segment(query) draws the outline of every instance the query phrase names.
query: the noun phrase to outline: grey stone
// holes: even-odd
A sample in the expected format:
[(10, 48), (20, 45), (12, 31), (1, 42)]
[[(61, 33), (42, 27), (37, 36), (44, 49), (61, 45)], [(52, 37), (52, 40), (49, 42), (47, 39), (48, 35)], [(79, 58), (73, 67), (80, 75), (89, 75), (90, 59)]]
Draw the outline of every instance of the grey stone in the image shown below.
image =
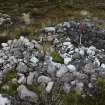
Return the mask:
[(41, 75), (43, 76), (39, 76), (37, 81), (39, 82), (37, 83), (47, 83), (51, 81), (51, 78), (47, 76)]
[(12, 105), (10, 104), (11, 102), (7, 97), (3, 97), (0, 93), (0, 105)]
[(60, 69), (56, 72), (56, 77), (62, 77), (64, 74), (68, 72), (68, 70), (66, 66), (65, 65), (61, 65)]
[(64, 64), (66, 64), (66, 65), (70, 63), (72, 60), (72, 58), (67, 57), (69, 58), (64, 58)]
[(52, 75), (54, 75), (56, 73), (57, 69), (56, 64), (53, 62), (52, 62), (48, 64), (47, 74), (48, 73)]
[(83, 71), (86, 73), (94, 73), (95, 71), (95, 66), (91, 63), (87, 64), (86, 64)]
[(77, 70), (75, 66), (71, 64), (70, 63), (67, 67), (69, 70), (69, 72), (75, 72)]
[(38, 97), (36, 93), (31, 91), (26, 88), (26, 86), (22, 85), (20, 85), (17, 89), (18, 95), (20, 98), (21, 99), (25, 101), (30, 102), (37, 103), (38, 99)]
[(71, 73), (68, 72), (66, 73), (62, 76), (60, 80), (63, 82), (67, 82), (67, 83), (74, 79), (74, 75)]
[(8, 47), (8, 44), (6, 43), (1, 43), (2, 47)]
[(19, 62), (18, 66), (17, 66), (16, 70), (21, 73), (25, 73), (28, 72), (28, 68), (27, 65), (22, 62)]
[(70, 84), (66, 83), (64, 83), (63, 89), (65, 93), (69, 94), (71, 88)]
[(34, 80), (34, 75), (35, 77), (36, 72), (30, 72), (27, 78), (27, 85), (32, 85)]
[(55, 82), (50, 81), (52, 82), (48, 82), (46, 89), (46, 92), (49, 93), (50, 93), (53, 87), (54, 83)]
[(19, 76), (19, 78), (17, 82), (20, 84), (26, 84), (26, 76), (25, 78), (24, 74), (18, 74)]

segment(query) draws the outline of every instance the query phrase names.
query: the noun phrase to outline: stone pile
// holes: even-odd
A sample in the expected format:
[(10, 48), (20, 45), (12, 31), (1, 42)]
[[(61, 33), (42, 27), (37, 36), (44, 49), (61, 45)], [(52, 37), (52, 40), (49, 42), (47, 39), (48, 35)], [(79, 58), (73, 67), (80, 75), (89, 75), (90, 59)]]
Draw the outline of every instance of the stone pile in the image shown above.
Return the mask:
[[(27, 97), (30, 97), (31, 102), (32, 101), (34, 100), (31, 100), (31, 97), (35, 96), (34, 99), (37, 95), (36, 96), (34, 92), (32, 92), (26, 88), (24, 85), (28, 84), (26, 85), (32, 85), (34, 80), (35, 76), (39, 75), (41, 71), (42, 63), (40, 62), (44, 62), (39, 60), (43, 58), (43, 54), (39, 53), (39, 49), (38, 49), (40, 45), (34, 40), (30, 41), (28, 41), (30, 40), (22, 36), (18, 39), (10, 40), (9, 39), (7, 43), (2, 43), (1, 46), (2, 46), (0, 50), (0, 82), (2, 86), (4, 81), (4, 75), (5, 77), (7, 73), (13, 71), (11, 72), (15, 72), (16, 76), (16, 78), (12, 78), (14, 79), (10, 81), (12, 82), (16, 82), (19, 86), (19, 88), (17, 90), (18, 94), (20, 98), (20, 99), (27, 100)], [(37, 73), (38, 71), (38, 75)], [(21, 84), (25, 84), (23, 85)]]
[[(92, 38), (86, 42), (91, 41), (92, 41), (92, 43), (87, 45), (86, 46), (85, 40), (84, 38), (91, 34), (91, 35), (96, 34), (101, 40), (101, 35), (104, 35), (104, 30), (101, 30), (97, 28), (95, 24), (90, 22), (86, 22), (81, 26), (82, 23), (78, 22), (71, 21), (69, 22), (64, 22), (63, 24), (59, 24), (54, 27), (47, 27), (43, 29), (43, 34), (47, 39), (47, 35), (52, 37), (52, 41), (53, 43), (52, 47), (54, 48), (55, 52), (58, 52), (59, 56), (63, 59), (64, 63), (57, 63), (59, 62), (53, 60), (53, 57), (49, 54), (44, 55), (41, 51), (40, 51), (42, 47), (39, 43), (34, 40), (29, 41), (29, 39), (22, 36), (18, 39), (10, 40), (9, 39), (7, 43), (2, 43), (1, 46), (2, 46), (0, 50), (0, 83), (3, 84), (3, 80), (5, 75), (10, 71), (12, 71), (16, 73), (16, 77), (12, 79), (12, 82), (16, 82), (18, 85), (17, 90), (17, 94), (16, 94), (22, 102), (37, 103), (39, 97), (37, 93), (37, 92), (30, 90), (29, 87), (36, 85), (41, 87), (43, 91), (47, 94), (48, 94), (52, 91), (54, 87), (55, 87), (59, 85), (61, 86), (58, 88), (62, 88), (64, 92), (68, 94), (72, 91), (75, 91), (82, 95), (86, 94), (90, 95), (90, 96), (95, 94), (97, 90), (96, 85), (97, 80), (101, 78), (105, 80), (105, 62), (104, 58), (105, 58), (104, 46), (102, 46), (99, 50), (97, 45), (94, 45), (97, 43), (93, 43), (94, 42)], [(26, 99), (29, 98), (29, 100)]]
[[(103, 78), (104, 80), (105, 66), (105, 62), (104, 60), (105, 56), (104, 47), (104, 43), (105, 31), (97, 26), (103, 23), (99, 21), (95, 22), (91, 21), (71, 21), (69, 22), (65, 22), (61, 24), (59, 24), (53, 27), (50, 27), (44, 28), (44, 34), (51, 35), (54, 40), (53, 41), (53, 42), (55, 49), (64, 60), (64, 64), (54, 63), (50, 58), (50, 63), (48, 63), (48, 68), (47, 73), (57, 80), (59, 79), (62, 83), (63, 84), (62, 86), (65, 92), (68, 93), (73, 90), (76, 90), (77, 92), (81, 92), (84, 90), (87, 92), (85, 93), (91, 95), (95, 93), (97, 91), (94, 89), (96, 86), (96, 82), (99, 78)], [(98, 42), (101, 40), (103, 42)], [(92, 90), (93, 88), (93, 92)]]

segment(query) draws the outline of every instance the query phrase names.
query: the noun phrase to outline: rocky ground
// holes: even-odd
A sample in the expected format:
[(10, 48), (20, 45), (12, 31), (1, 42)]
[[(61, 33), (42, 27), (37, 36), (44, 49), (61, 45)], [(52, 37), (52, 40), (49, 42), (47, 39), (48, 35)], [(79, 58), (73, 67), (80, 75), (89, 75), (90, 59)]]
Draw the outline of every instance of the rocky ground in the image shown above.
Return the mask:
[[(29, 40), (26, 36), (21, 36), (17, 39), (9, 40), (5, 43), (1, 43), (0, 54), (0, 93), (2, 94), (0, 100), (5, 100), (5, 103), (0, 104), (2, 105), (8, 104), (9, 105), (51, 105), (70, 105), (70, 104), (63, 102), (63, 99), (70, 94), (74, 92), (79, 95), (80, 95), (83, 100), (86, 96), (91, 97), (96, 97), (99, 91), (99, 87), (96, 85), (101, 82), (105, 79), (105, 30), (98, 26), (104, 23), (104, 21), (98, 21), (84, 20), (80, 21), (67, 21), (59, 24), (44, 28), (40, 30), (41, 33), (39, 37), (40, 40)], [(104, 105), (99, 101), (97, 105)], [(48, 47), (47, 43), (51, 43), (50, 47)], [(9, 18), (7, 22), (11, 23)], [(1, 22), (1, 23), (5, 22), (5, 19)], [(94, 103), (91, 105), (96, 105)], [(89, 104), (85, 103), (86, 105)]]

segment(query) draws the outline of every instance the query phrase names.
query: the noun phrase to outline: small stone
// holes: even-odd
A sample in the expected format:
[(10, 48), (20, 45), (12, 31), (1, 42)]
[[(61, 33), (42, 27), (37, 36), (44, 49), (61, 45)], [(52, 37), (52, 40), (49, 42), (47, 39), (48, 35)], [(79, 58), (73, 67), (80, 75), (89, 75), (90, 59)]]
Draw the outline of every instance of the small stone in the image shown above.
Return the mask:
[(71, 89), (70, 84), (66, 83), (64, 83), (63, 89), (66, 94), (69, 94), (70, 90)]
[(41, 76), (39, 76), (38, 79), (38, 83), (47, 83), (51, 81), (51, 78), (43, 75)]
[(56, 76), (60, 78), (61, 77), (66, 73), (68, 72), (68, 70), (65, 65), (62, 65), (58, 71), (57, 70)]
[(36, 72), (30, 72), (28, 77), (27, 78), (27, 85), (32, 85), (34, 80), (34, 77)]
[(76, 85), (76, 80), (72, 80), (74, 81), (71, 81), (71, 85)]
[(56, 64), (55, 63), (51, 61), (52, 62), (48, 64), (47, 74), (48, 73), (52, 75), (53, 74), (54, 75), (57, 70)]
[(8, 47), (8, 44), (6, 43), (1, 43), (2, 47)]
[(94, 46), (90, 46), (87, 51), (87, 54), (90, 55), (94, 56), (96, 51), (96, 48)]
[(51, 40), (52, 42), (54, 38), (53, 37), (53, 36), (48, 36), (47, 39), (47, 41), (51, 42)]
[(72, 58), (64, 58), (64, 64), (66, 64), (66, 65), (72, 61)]
[(43, 29), (46, 31), (44, 32), (55, 32), (55, 27), (47, 27)]
[(9, 99), (5, 97), (3, 97), (0, 93), (0, 105), (12, 105), (9, 103), (11, 103)]
[(69, 72), (75, 72), (76, 71), (76, 67), (74, 65), (70, 64), (66, 67), (69, 69)]
[(100, 62), (98, 58), (95, 58), (94, 62), (93, 62), (96, 66), (100, 66)]
[(3, 64), (4, 63), (4, 59), (0, 58), (0, 64)]
[(102, 62), (101, 67), (105, 69), (105, 64), (103, 63)]
[(46, 89), (47, 93), (50, 93), (53, 87), (54, 83), (55, 82), (50, 81), (52, 82), (48, 82)]
[(77, 83), (76, 84), (76, 90), (77, 92), (81, 92), (83, 90), (84, 84), (81, 82)]
[(85, 53), (84, 49), (80, 49), (79, 53), (82, 57), (83, 55), (84, 57)]
[(27, 64), (26, 66), (23, 62), (19, 62), (18, 66), (17, 66), (16, 70), (21, 73), (25, 73), (29, 71), (28, 70)]
[(92, 88), (93, 87), (91, 83), (89, 83), (88, 86), (90, 88)]
[(20, 84), (25, 84), (26, 83), (26, 79), (24, 75), (25, 74), (21, 74), (17, 82)]
[(63, 44), (64, 46), (68, 46), (71, 45), (71, 42), (64, 42)]

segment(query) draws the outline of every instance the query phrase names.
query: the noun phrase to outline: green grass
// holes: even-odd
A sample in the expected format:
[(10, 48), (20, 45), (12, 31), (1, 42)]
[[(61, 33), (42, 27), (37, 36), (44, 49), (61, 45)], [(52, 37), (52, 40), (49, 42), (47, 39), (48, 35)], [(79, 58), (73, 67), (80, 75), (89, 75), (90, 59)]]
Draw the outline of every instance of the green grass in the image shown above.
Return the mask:
[(0, 88), (0, 93), (5, 94), (9, 94), (7, 95), (14, 96), (16, 94), (18, 86), (18, 84), (8, 83), (4, 85), (5, 87), (5, 85), (9, 86), (9, 89), (4, 89), (1, 85)]
[(51, 55), (53, 59), (53, 61), (59, 63), (64, 64), (64, 60), (60, 57), (59, 53), (55, 51), (56, 52), (52, 52)]
[[(10, 81), (14, 78), (16, 78), (16, 72), (11, 70), (12, 71), (7, 72), (4, 77), (4, 81), (0, 86), (0, 93), (7, 94), (11, 96), (14, 96), (16, 93), (18, 85), (17, 83), (13, 83)], [(4, 86), (8, 86), (8, 89), (2, 87)]]
[(4, 77), (4, 81), (7, 82), (13, 79), (14, 78), (16, 78), (16, 71), (12, 71), (12, 70), (8, 72), (7, 72)]

